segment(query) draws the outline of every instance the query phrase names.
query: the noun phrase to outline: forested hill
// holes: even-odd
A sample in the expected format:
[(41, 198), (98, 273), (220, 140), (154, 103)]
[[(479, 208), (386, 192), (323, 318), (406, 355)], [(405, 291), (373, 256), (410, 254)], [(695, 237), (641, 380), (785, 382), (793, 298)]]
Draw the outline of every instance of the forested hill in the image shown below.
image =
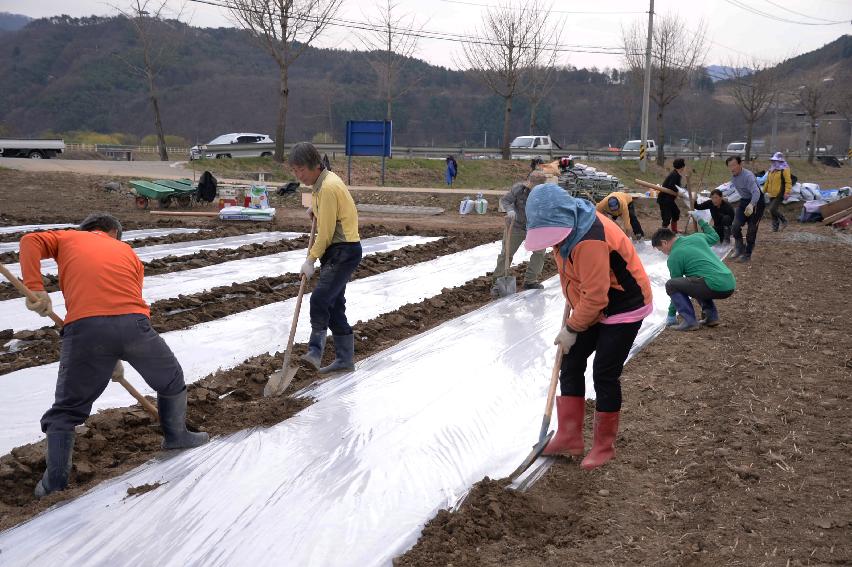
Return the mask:
[[(22, 29), (0, 33), (0, 134), (27, 136), (83, 130), (126, 133), (138, 137), (154, 132), (145, 82), (131, 71), (131, 64), (140, 64), (140, 50), (129, 21), (119, 18), (71, 18), (64, 16), (31, 21)], [(165, 131), (192, 141), (206, 141), (220, 133), (236, 131), (273, 132), (277, 109), (278, 70), (270, 56), (243, 32), (235, 29), (195, 28), (171, 21), (157, 23), (157, 44), (163, 47), (161, 71), (157, 81)], [(394, 104), (395, 142), (402, 144), (481, 144), (487, 131), (489, 146), (496, 145), (502, 126), (503, 101), (490, 93), (470, 74), (411, 60), (402, 82), (417, 84)], [(291, 141), (324, 135), (341, 140), (346, 119), (383, 119), (385, 106), (376, 90), (376, 77), (362, 52), (309, 48), (291, 69), (287, 140)], [(615, 145), (638, 135), (639, 90), (622, 82), (619, 72), (567, 68), (559, 69), (556, 84), (538, 112), (540, 132), (550, 132), (563, 143), (591, 146)], [(736, 110), (714, 95), (714, 84), (706, 77), (700, 77), (667, 112), (666, 125), (672, 139), (691, 137), (697, 131), (736, 137), (742, 129)], [(521, 98), (514, 104), (512, 136), (529, 133), (528, 102)]]

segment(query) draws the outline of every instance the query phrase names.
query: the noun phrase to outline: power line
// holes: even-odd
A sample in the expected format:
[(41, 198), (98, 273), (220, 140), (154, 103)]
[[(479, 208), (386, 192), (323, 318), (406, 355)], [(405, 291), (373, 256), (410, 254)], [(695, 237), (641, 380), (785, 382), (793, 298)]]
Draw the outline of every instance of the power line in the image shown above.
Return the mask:
[[(577, 11), (555, 10), (550, 10), (550, 13), (563, 14), (603, 14), (616, 15), (639, 14), (644, 14), (647, 12), (637, 11)], [(456, 4), (481, 7), (490, 8), (500, 8), (499, 6), (493, 5), (460, 0), (440, 0), (441, 2)]]
[(799, 25), (822, 26), (847, 24), (851, 22), (842, 21), (821, 23), (817, 22), (806, 22), (784, 18), (767, 12), (762, 11), (747, 5), (737, 0), (724, 0), (728, 3), (752, 14), (764, 17), (776, 21), (784, 23), (789, 23)]
[[(445, 32), (440, 32), (397, 27), (390, 29), (399, 35), (427, 39), (469, 44), (498, 46), (502, 44), (481, 37)], [(585, 45), (574, 45), (554, 44), (546, 49), (558, 52), (616, 55), (625, 54), (624, 47)], [(388, 28), (369, 23), (339, 18), (328, 18), (328, 25), (350, 29), (374, 32), (386, 32)], [(289, 17), (297, 21), (318, 22), (318, 17), (306, 15), (294, 14)], [(232, 6), (208, 0), (189, 0), (193, 2), (228, 9)], [(255, 13), (263, 13), (256, 10)]]
[(793, 10), (785, 7), (771, 0), (764, 0), (768, 3), (776, 7), (796, 15), (833, 24), (837, 24), (848, 23), (850, 20), (830, 20), (823, 18), (806, 14), (799, 12)]

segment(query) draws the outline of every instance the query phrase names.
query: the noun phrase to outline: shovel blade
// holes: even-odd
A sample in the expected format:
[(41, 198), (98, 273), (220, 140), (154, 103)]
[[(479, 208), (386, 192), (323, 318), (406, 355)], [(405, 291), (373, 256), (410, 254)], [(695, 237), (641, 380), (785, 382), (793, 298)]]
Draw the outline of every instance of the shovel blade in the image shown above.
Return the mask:
[(293, 367), (289, 366), (273, 373), (269, 378), (267, 383), (264, 388), (264, 397), (277, 396), (283, 394), (292, 381), (300, 367)]
[(515, 276), (507, 276), (503, 277), (497, 278), (495, 284), (499, 297), (506, 297), (515, 294), (517, 291), (517, 284)]
[(539, 458), (550, 441), (555, 434), (555, 431), (550, 431), (545, 437), (535, 444), (529, 454), (508, 478), (509, 483), (513, 482)]

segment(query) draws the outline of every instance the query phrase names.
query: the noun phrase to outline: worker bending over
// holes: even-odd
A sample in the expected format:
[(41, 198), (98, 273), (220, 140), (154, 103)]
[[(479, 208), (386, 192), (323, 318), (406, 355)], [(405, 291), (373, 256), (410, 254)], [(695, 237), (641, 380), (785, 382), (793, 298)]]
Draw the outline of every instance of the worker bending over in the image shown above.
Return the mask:
[(182, 369), (166, 342), (151, 328), (149, 307), (142, 297), (144, 271), (142, 263), (129, 245), (121, 242), (122, 227), (118, 220), (107, 214), (93, 214), (86, 218), (77, 231), (50, 231), (27, 234), (20, 241), (20, 264), (25, 285), (36, 295), (36, 302), (26, 301), (27, 308), (45, 317), (52, 311), (51, 300), (43, 285), (40, 264), (42, 259), (53, 258), (58, 262), (60, 288), (63, 294), (67, 311), (61, 335), (60, 363), (54, 403), (41, 419), (41, 427), (47, 438), (46, 470), (34, 493), (38, 498), (66, 488), (71, 468), (76, 426), (86, 422), (95, 401), (106, 389), (117, 363), (126, 360), (156, 392), (165, 449), (196, 447), (208, 441), (208, 433), (193, 433), (186, 429), (187, 392)]
[[(666, 292), (672, 298), (666, 325), (677, 325), (676, 312), (682, 316), (681, 324), (673, 328), (679, 331), (690, 331), (699, 328), (699, 323), (711, 327), (719, 324), (719, 315), (714, 300), (730, 297), (735, 292), (736, 282), (731, 270), (719, 259), (710, 246), (719, 242), (719, 237), (716, 231), (704, 220), (694, 217), (702, 232), (686, 236), (680, 236), (667, 229), (660, 229), (652, 236), (652, 246), (668, 255), (667, 263), (671, 278), (666, 283)], [(703, 317), (697, 322), (691, 298), (696, 298), (702, 307)]]
[[(549, 177), (545, 172), (537, 170), (530, 173), (526, 180), (515, 184), (500, 200), (501, 204), (506, 212), (507, 235), (509, 240), (508, 245), (508, 254), (513, 257), (525, 239), (527, 232), (525, 207), (531, 191), (537, 185), (543, 184)], [(533, 251), (527, 266), (523, 285), (523, 289), (539, 289), (543, 288), (539, 280), (544, 264), (544, 250)], [(498, 297), (496, 282), (499, 278), (506, 276), (506, 253), (507, 243), (503, 241), (497, 260), (497, 265), (492, 275), (493, 283), (491, 290), (491, 296)]]
[(722, 191), (718, 189), (711, 191), (709, 200), (694, 205), (694, 210), (709, 210), (713, 223), (713, 227), (722, 243), (729, 243), (731, 234), (731, 227), (734, 217), (734, 209), (724, 198)]
[(623, 230), (627, 236), (636, 240), (640, 240), (644, 237), (644, 233), (635, 211), (632, 197), (626, 193), (622, 192), (613, 192), (599, 202), (596, 207), (598, 212), (608, 215), (612, 220), (617, 222), (620, 219)]
[[(300, 182), (311, 187), (312, 203), (308, 213), (311, 218), (316, 217), (317, 227), (316, 239), (300, 272), (309, 279), (313, 276), (315, 260), (319, 259), (321, 264), (319, 280), (311, 294), (310, 305), (311, 332), (307, 353), (300, 358), (322, 373), (354, 370), (354, 335), (346, 316), (345, 287), (362, 259), (362, 249), (358, 228), (358, 215), (354, 201), (347, 187), (337, 175), (323, 167), (319, 153), (311, 143), (298, 143), (290, 152), (289, 165)], [(336, 359), (328, 366), (320, 367), (329, 328), (332, 332)]]
[(558, 431), (543, 453), (551, 455), (560, 454), (579, 456), (584, 452), (583, 432), (585, 385), (585, 373), (588, 357), (594, 353), (593, 376), (596, 399), (592, 449), (580, 465), (587, 470), (600, 466), (614, 457), (614, 443), (617, 435), (622, 398), (620, 379), (624, 364), (644, 318), (652, 312), (652, 294), (649, 279), (630, 239), (608, 218), (597, 212), (590, 202), (572, 197), (558, 185), (548, 184), (537, 187), (531, 194), (526, 206), (528, 229), (526, 246), (529, 251), (553, 247), (563, 292), (573, 308), (554, 342), (561, 346), (563, 354), (560, 377), (561, 395), (557, 399)]

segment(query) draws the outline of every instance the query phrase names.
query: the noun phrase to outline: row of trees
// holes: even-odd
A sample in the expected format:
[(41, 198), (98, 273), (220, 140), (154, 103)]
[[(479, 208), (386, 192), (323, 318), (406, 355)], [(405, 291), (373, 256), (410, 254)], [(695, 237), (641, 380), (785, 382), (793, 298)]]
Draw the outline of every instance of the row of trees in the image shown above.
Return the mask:
[[(564, 23), (543, 0), (532, 0), (519, 6), (490, 7), (484, 11), (481, 24), (462, 41), (456, 63), (474, 73), (486, 88), (503, 101), (501, 148), (504, 159), (510, 159), (512, 113), (517, 97), (523, 97), (529, 116), (529, 133), (537, 133), (539, 104), (549, 94), (558, 70), (560, 46)], [(272, 57), (278, 69), (278, 112), (275, 131), (276, 146), (275, 159), (282, 162), (287, 122), (290, 68), (330, 25), (342, 24), (337, 16), (343, 0), (224, 0), (236, 25), (245, 31)], [(746, 126), (746, 155), (750, 156), (754, 127), (773, 106), (792, 103), (811, 120), (810, 158), (812, 162), (818, 121), (828, 113), (838, 112), (850, 120), (849, 93), (841, 101), (831, 80), (812, 80), (791, 91), (772, 64), (754, 59), (729, 62), (724, 92), (739, 110)], [(365, 62), (374, 72), (385, 108), (385, 119), (392, 120), (394, 102), (419, 83), (415, 57), (424, 24), (410, 14), (401, 14), (395, 0), (380, 0), (373, 15), (364, 14), (367, 24), (358, 36), (363, 46)], [(678, 15), (668, 14), (656, 18), (652, 40), (652, 97), (657, 113), (658, 164), (663, 165), (666, 111), (704, 69), (708, 40), (703, 22), (691, 30)], [(130, 21), (140, 46), (138, 56), (124, 59), (129, 69), (146, 83), (162, 160), (168, 159), (156, 85), (157, 75), (172, 45), (157, 35), (155, 21), (162, 22), (167, 0), (133, 0), (118, 10)], [(645, 62), (646, 26), (639, 22), (622, 32), (625, 69), (618, 74), (618, 83), (626, 84), (624, 105), (638, 109)], [(333, 97), (330, 92), (325, 101), (331, 122)]]

